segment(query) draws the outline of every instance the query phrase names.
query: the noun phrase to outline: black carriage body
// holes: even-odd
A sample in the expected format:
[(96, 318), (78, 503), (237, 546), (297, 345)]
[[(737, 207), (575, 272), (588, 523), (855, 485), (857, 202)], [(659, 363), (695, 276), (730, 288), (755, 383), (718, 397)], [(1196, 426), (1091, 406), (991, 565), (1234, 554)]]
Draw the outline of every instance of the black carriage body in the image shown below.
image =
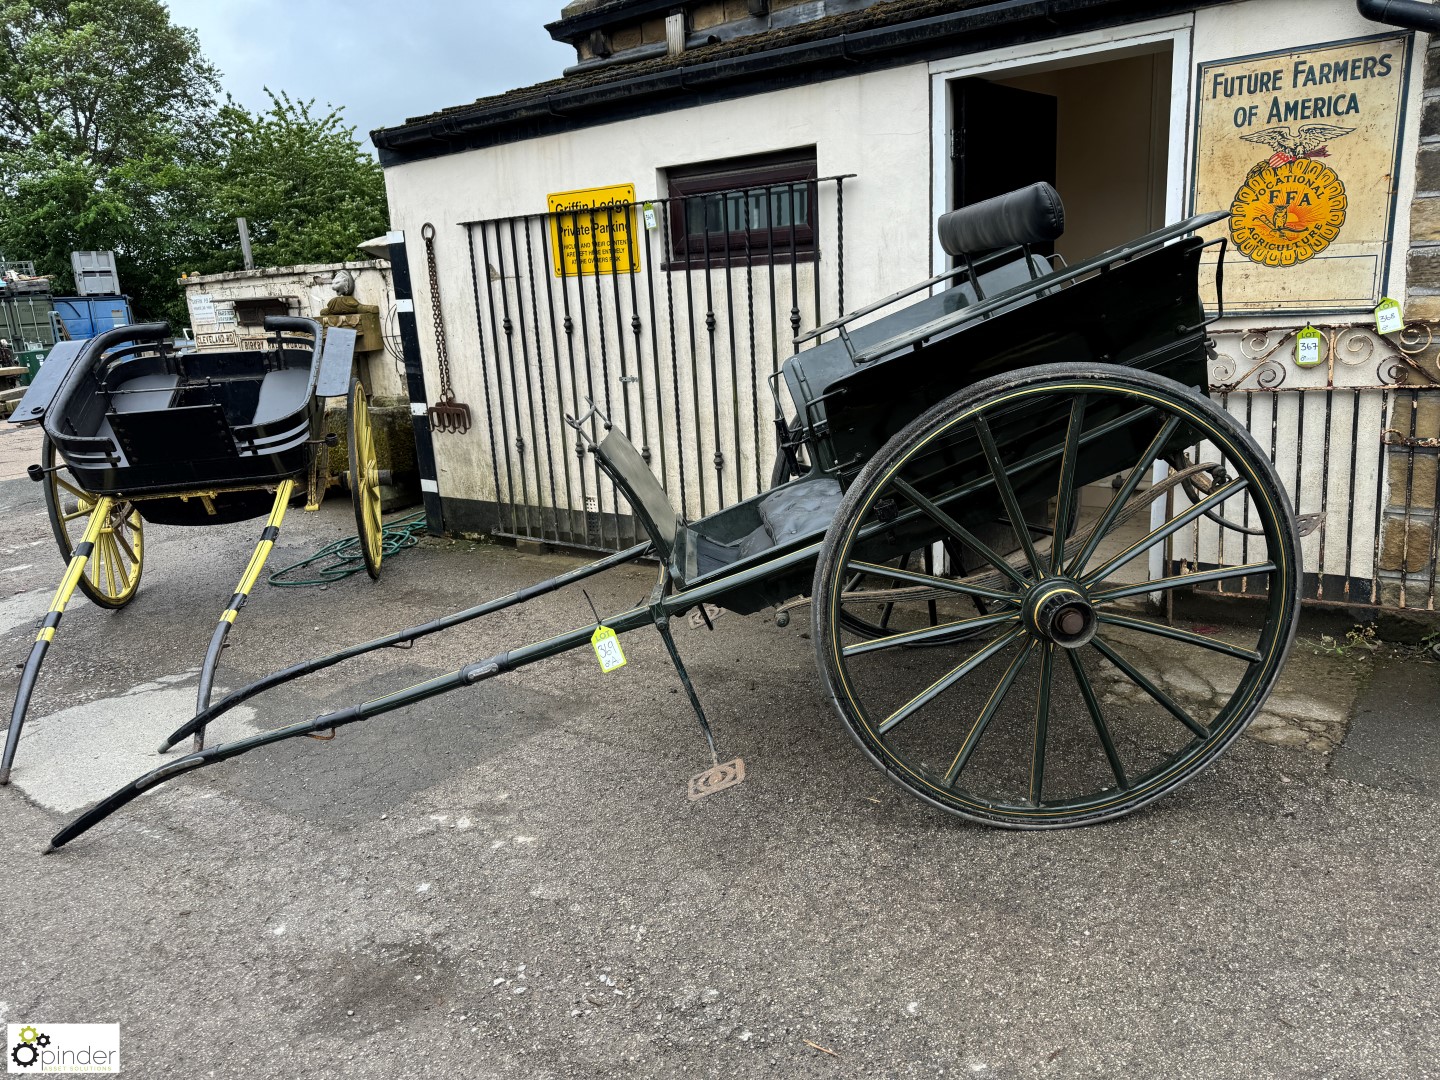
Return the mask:
[[(1202, 240), (1190, 237), (1065, 287), (1039, 294), (1028, 302), (947, 331), (919, 347), (901, 349), (858, 366), (851, 362), (836, 370), (820, 395), (804, 404), (818, 469), (847, 485), (881, 445), (934, 404), (983, 379), (1037, 365), (1055, 363), (1110, 363), (1158, 373), (1204, 394), (1207, 383), (1206, 323), (1196, 284)], [(1010, 433), (1017, 442), (1037, 444), (1044, 418), (1035, 417), (1037, 428)], [(812, 352), (825, 349), (849, 361), (842, 346), (833, 340)], [(865, 328), (878, 340), (884, 332), (876, 325)]]
[[(1192, 233), (1212, 219), (1212, 215), (1180, 223), (1057, 273), (1019, 247), (985, 260), (992, 269), (978, 277), (984, 299), (966, 282), (797, 354), (784, 363), (782, 375), (797, 410), (812, 465), (808, 475), (679, 528), (670, 560), (675, 579), (690, 587), (726, 583), (713, 603), (749, 614), (808, 592), (820, 543), (844, 492), (878, 448), (934, 404), (981, 380), (1041, 364), (1094, 362), (1134, 367), (1168, 377), (1202, 395), (1207, 382), (1207, 323), (1197, 283), (1203, 242)], [(1157, 432), (1156, 419), (1140, 410), (1128, 415), (1094, 413), (1087, 420), (1079, 485), (1097, 482), (1128, 466)], [(1003, 512), (983, 459), (935, 462), (933, 468), (948, 472), (946, 510), (967, 526), (997, 520)], [(1045, 460), (1063, 442), (1067, 413), (1057, 409), (1053, 415), (1031, 415), (994, 433), (1004, 455)], [(914, 519), (874, 545), (873, 558), (882, 559), (939, 538), (930, 522)], [(1031, 490), (1023, 465), (1010, 477), (1024, 506), (1041, 506), (1054, 492)]]
[(308, 318), (267, 319), (270, 336), (262, 350), (177, 351), (165, 323), (125, 326), (91, 339), (76, 353), (44, 408), (43, 429), (82, 487), (88, 492), (130, 499), (147, 520), (164, 524), (205, 525), (248, 519), (268, 512), (273, 497), (264, 488), (306, 472), (322, 432), (321, 327)]

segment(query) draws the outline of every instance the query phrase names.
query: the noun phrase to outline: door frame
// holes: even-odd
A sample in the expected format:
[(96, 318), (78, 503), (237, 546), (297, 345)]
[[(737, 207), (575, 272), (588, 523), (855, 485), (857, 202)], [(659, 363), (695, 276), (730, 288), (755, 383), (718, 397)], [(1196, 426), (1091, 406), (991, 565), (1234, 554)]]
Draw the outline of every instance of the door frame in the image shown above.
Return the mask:
[[(1194, 12), (1048, 40), (929, 62), (931, 88), (931, 222), (948, 210), (953, 180), (948, 138), (953, 122), (950, 83), (958, 79), (1002, 72), (1007, 76), (1023, 75), (1057, 66), (1079, 66), (1072, 62), (1083, 57), (1099, 62), (1129, 54), (1154, 51), (1145, 47), (1168, 42), (1171, 48), (1170, 112), (1168, 145), (1166, 149), (1165, 222), (1177, 221), (1183, 212), (1188, 162), (1192, 51)], [(950, 265), (937, 237), (932, 237), (932, 274), (943, 273)]]

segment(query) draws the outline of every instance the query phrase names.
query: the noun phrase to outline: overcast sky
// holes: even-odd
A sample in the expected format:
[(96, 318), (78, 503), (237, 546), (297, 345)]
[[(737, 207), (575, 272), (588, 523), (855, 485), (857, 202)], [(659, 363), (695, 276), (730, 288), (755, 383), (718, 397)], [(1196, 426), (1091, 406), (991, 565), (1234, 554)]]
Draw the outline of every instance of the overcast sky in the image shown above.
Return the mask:
[(360, 141), (373, 152), (367, 133), (414, 116), (559, 76), (564, 67), (575, 62), (574, 48), (552, 41), (543, 24), (557, 19), (566, 0), (341, 0), (168, 0), (173, 22), (196, 29), (204, 55), (221, 70), (223, 89), (254, 111), (268, 103), (262, 87), (287, 91), (292, 97), (343, 106), (346, 122), (355, 126)]

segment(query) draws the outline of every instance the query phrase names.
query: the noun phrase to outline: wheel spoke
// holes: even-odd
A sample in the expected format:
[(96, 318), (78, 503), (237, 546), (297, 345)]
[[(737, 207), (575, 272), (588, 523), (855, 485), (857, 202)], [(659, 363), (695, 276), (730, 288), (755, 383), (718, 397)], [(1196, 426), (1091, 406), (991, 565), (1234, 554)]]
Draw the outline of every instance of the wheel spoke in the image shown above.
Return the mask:
[(62, 488), (70, 493), (83, 502), (89, 498), (88, 494), (77, 486), (65, 480), (57, 473), (52, 473), (53, 478), (58, 487)]
[(94, 553), (99, 559), (104, 569), (108, 589), (106, 595), (112, 597), (118, 595), (114, 567), (114, 560), (111, 554), (112, 544), (108, 533), (102, 533)]
[[(934, 572), (933, 552), (931, 547), (927, 545), (923, 552), (922, 561), (922, 569), (933, 576)], [(936, 601), (933, 597), (928, 600), (927, 608), (930, 627), (938, 624), (938, 613)]]
[(862, 561), (850, 561), (845, 568), (864, 571), (856, 577), (864, 574), (933, 587), (965, 595), (1000, 601), (1019, 602), (1016, 594), (966, 583), (960, 580), (939, 577)]
[(1086, 585), (1091, 585), (1102, 580), (1137, 556), (1191, 523), (1212, 507), (1226, 501), (1246, 488), (1248, 482), (1242, 477), (1229, 482), (1160, 527), (1153, 530), (1140, 540), (1109, 560), (1099, 569), (1083, 579)]
[(1141, 583), (1122, 586), (1092, 594), (1089, 599), (1093, 605), (1141, 594), (1162, 591), (1210, 582), (1270, 573), (1276, 570), (1275, 563), (1267, 561), (1161, 578)]
[(123, 550), (130, 560), (132, 564), (136, 564), (140, 561), (134, 549), (127, 539), (122, 531), (117, 530), (114, 535), (117, 542)]
[(981, 443), (983, 452), (1013, 529), (1023, 548), (1033, 574), (1038, 578), (1044, 573), (1031, 533), (1009, 479), (1009, 475), (1002, 460), (987, 421), (977, 413), (972, 419)]
[(1064, 562), (1064, 542), (1068, 529), (1074, 524), (1070, 519), (1070, 509), (1074, 494), (1074, 482), (1080, 434), (1082, 430), (1086, 405), (1086, 395), (1080, 394), (1073, 400), (1061, 461), (1050, 563), (1051, 570), (1058, 573)]
[[(879, 625), (883, 629), (888, 629), (890, 620), (895, 605), (892, 601), (884, 605)], [(899, 569), (904, 570), (908, 567), (911, 553), (907, 552), (900, 559)]]
[(78, 518), (89, 518), (90, 510), (83, 508), (78, 508), (72, 513), (66, 514), (62, 512), (61, 517), (64, 522), (72, 521)]
[(1197, 721), (1105, 642), (1097, 636), (1090, 643), (1124, 674), (1140, 687), (1159, 704), (1200, 738), (1208, 738), (1211, 734), (1208, 728)]
[(1112, 771), (1121, 790), (1128, 790), (1130, 786), (1122, 766), (1110, 732), (1089, 679), (1075, 650), (1065, 650), (1069, 660), (1082, 696), (1084, 700)]
[(1097, 613), (1098, 621), (1158, 636), (1196, 646), (1255, 663), (1262, 659), (1262, 655), (1256, 651), (1240, 647), (1209, 637), (1151, 621), (1110, 613)]
[(966, 736), (945, 776), (946, 785), (952, 788), (972, 755), (989, 724), (1003, 703), (1012, 685), (1024, 667), (1035, 646), (1031, 639), (1012, 661)]
[(1049, 641), (1039, 646), (1041, 653), (1041, 666), (1038, 683), (1034, 721), (1029, 799), (1032, 804), (1037, 806), (1041, 803), (1043, 788), (1046, 746), (1048, 737), (1051, 686), (1055, 645)]
[(131, 577), (124, 558), (121, 553), (116, 535), (112, 534), (108, 539), (112, 562), (119, 580), (120, 590), (118, 595), (128, 591), (130, 587)]
[(1029, 587), (1026, 579), (1006, 560), (899, 476), (892, 478), (891, 483), (920, 510), (954, 538), (974, 549), (979, 555), (1004, 575), (1022, 587)]
[(1019, 612), (1010, 612), (974, 617), (880, 637), (845, 647), (841, 650), (846, 657), (887, 649), (906, 644), (916, 644), (937, 639), (947, 638), (972, 630), (977, 630), (1019, 620)]
[(1107, 505), (1084, 547), (1066, 569), (1066, 575), (1073, 577), (1080, 575), (1106, 533), (1125, 504), (1134, 493), (1139, 483), (1179, 427), (1181, 419), (1172, 416), (1162, 426), (1134, 468)]
[(1024, 628), (1016, 627), (987, 645), (889, 715), (879, 726), (879, 733), (883, 735), (892, 729), (899, 723), (962, 679), (982, 663), (1024, 635)]

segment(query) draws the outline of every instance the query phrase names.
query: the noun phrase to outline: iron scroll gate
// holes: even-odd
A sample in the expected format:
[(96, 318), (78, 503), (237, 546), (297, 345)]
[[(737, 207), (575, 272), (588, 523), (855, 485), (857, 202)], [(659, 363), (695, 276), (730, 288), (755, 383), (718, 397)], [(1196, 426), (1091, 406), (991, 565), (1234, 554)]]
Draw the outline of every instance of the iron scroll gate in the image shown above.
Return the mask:
[[(1411, 323), (1398, 333), (1382, 336), (1366, 326), (1320, 326), (1318, 364), (1304, 369), (1295, 364), (1297, 327), (1216, 331), (1210, 396), (1244, 424), (1275, 464), (1300, 522), (1303, 567), (1302, 596), (1312, 604), (1378, 609), (1437, 610), (1437, 557), (1440, 553), (1440, 474), (1440, 387), (1422, 359), (1433, 354), (1433, 330), (1422, 323)], [(1244, 499), (1236, 499), (1231, 529), (1207, 519), (1170, 542), (1169, 566), (1240, 566), (1265, 559), (1263, 539), (1251, 533)], [(1263, 587), (1263, 578), (1241, 578), (1211, 585), (1216, 593), (1242, 595)], [(1183, 507), (1187, 497), (1181, 491), (1172, 497)]]
[(590, 399), (632, 439), (688, 519), (698, 518), (768, 488), (776, 443), (772, 373), (796, 350), (794, 335), (844, 312), (844, 175), (631, 204), (466, 222), (486, 429), (494, 502), (482, 501), (483, 527), (492, 534), (602, 550), (620, 550), (643, 539), (626, 502), (585, 453), (563, 417), (583, 415)]

